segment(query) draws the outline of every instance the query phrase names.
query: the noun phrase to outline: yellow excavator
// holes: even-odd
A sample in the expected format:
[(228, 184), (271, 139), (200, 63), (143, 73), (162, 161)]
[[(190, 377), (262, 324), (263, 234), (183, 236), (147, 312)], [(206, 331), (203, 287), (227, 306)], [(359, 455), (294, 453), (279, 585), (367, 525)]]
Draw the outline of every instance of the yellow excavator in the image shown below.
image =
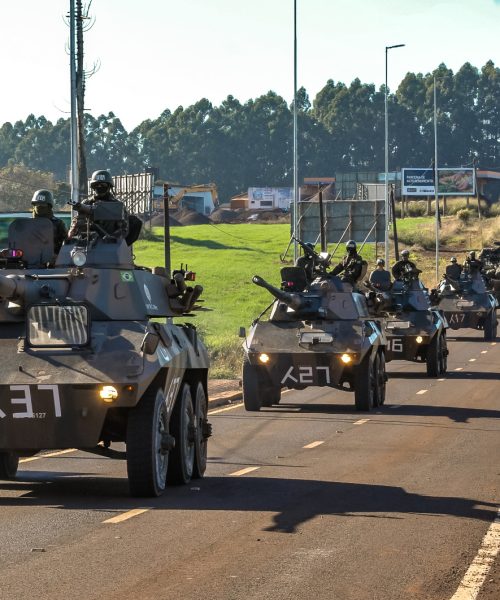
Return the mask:
[(168, 190), (174, 189), (175, 191), (174, 195), (169, 194), (170, 201), (169, 206), (173, 211), (182, 207), (196, 210), (196, 196), (191, 195), (197, 193), (209, 192), (211, 195), (214, 208), (217, 208), (219, 204), (217, 188), (215, 183), (202, 184), (196, 185), (180, 186), (179, 184), (169, 183), (164, 183), (164, 194), (166, 194)]

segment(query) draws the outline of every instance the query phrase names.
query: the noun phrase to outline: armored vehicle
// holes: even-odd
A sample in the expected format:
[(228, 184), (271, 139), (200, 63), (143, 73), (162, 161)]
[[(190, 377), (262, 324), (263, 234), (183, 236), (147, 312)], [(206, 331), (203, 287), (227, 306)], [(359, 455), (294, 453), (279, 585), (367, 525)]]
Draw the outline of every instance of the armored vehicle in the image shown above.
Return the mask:
[[(131, 248), (123, 237), (106, 234), (96, 223), (122, 219), (122, 202), (96, 202), (86, 213), (97, 231), (86, 230), (65, 243), (54, 259), (52, 223), (45, 219), (18, 219), (9, 226), (8, 248), (0, 252), (0, 344), (3, 363), (0, 387), (0, 478), (15, 477), (20, 456), (29, 456), (42, 450), (75, 448), (110, 456), (126, 458), (130, 491), (133, 496), (157, 496), (163, 493), (167, 482), (182, 484), (205, 473), (210, 426), (207, 420), (207, 375), (209, 363), (206, 350), (193, 325), (172, 323), (172, 318), (190, 314), (195, 308), (203, 287), (187, 285), (189, 274), (183, 270), (170, 274), (165, 267), (145, 268), (134, 264)], [(117, 442), (126, 442), (126, 454), (110, 447)]]
[(244, 344), (245, 351), (242, 380), (244, 405), (248, 411), (258, 411), (261, 407), (280, 403), (281, 389), (303, 389), (309, 386), (327, 386), (354, 392), (354, 403), (357, 410), (367, 411), (384, 403), (386, 382), (385, 359), (386, 338), (377, 321), (369, 317), (365, 296), (354, 290), (352, 285), (328, 273), (330, 258), (324, 251), (319, 255), (308, 245), (303, 244), (306, 255), (300, 259), (300, 266), (281, 268), (281, 288), (271, 285), (258, 276), (253, 276), (253, 282), (269, 291), (275, 297), (268, 321), (262, 320), (262, 314), (254, 321)]
[(479, 273), (473, 274), (462, 272), (458, 280), (454, 280), (444, 276), (437, 289), (437, 299), (439, 308), (443, 311), (451, 329), (456, 330), (464, 328), (479, 329), (483, 330), (485, 341), (495, 340), (497, 333), (497, 322), (496, 309), (498, 305), (497, 301), (493, 294), (487, 290), (483, 279)]
[(483, 248), (478, 258), (483, 262), (483, 272), (488, 288), (495, 296), (498, 303), (500, 303), (500, 242), (496, 241), (494, 247)]
[(374, 314), (383, 318), (383, 325), (387, 339), (386, 358), (388, 362), (394, 360), (403, 360), (426, 363), (427, 374), (432, 377), (440, 376), (446, 373), (448, 351), (446, 339), (446, 332), (448, 324), (441, 310), (431, 305), (428, 291), (418, 277), (418, 273), (410, 269), (386, 291), (372, 293), (369, 297), (368, 306), (374, 310)]

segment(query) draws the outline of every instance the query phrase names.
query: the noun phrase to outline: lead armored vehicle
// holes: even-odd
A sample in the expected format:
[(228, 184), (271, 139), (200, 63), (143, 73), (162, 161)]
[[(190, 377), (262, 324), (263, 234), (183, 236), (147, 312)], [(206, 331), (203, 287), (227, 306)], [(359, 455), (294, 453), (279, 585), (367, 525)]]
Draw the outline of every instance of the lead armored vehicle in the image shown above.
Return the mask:
[(368, 303), (370, 308), (374, 308), (374, 314), (383, 318), (382, 322), (387, 339), (386, 358), (388, 362), (394, 360), (405, 360), (415, 362), (426, 362), (427, 376), (436, 377), (446, 374), (448, 350), (446, 339), (446, 332), (448, 324), (441, 310), (431, 305), (428, 291), (418, 277), (418, 273), (410, 269), (386, 291), (373, 293)]
[(466, 328), (483, 330), (485, 341), (495, 340), (497, 333), (497, 321), (496, 310), (498, 303), (493, 293), (487, 290), (483, 279), (479, 273), (472, 274), (465, 271), (461, 273), (460, 277), (456, 280), (444, 277), (437, 288), (437, 299), (439, 308), (443, 311), (450, 328), (454, 330)]
[(327, 270), (331, 258), (324, 252), (318, 254), (309, 246), (304, 244), (305, 256), (301, 266), (281, 268), (281, 284), (279, 288), (271, 285), (258, 276), (253, 276), (253, 282), (269, 291), (275, 297), (268, 320), (264, 321), (261, 316), (254, 321), (244, 344), (245, 351), (242, 380), (244, 405), (248, 411), (258, 411), (262, 407), (279, 403), (282, 389), (304, 389), (309, 386), (326, 386), (353, 392), (356, 410), (367, 411), (384, 403), (386, 382), (385, 359), (386, 338), (377, 321), (370, 317), (364, 295), (354, 290), (350, 283), (344, 282), (337, 276), (329, 275)]
[[(0, 478), (15, 477), (20, 456), (29, 456), (42, 450), (75, 448), (117, 457), (121, 452), (109, 446), (118, 442), (125, 442), (128, 478), (132, 496), (157, 496), (163, 493), (168, 482), (181, 484), (204, 475), (210, 426), (207, 420), (207, 375), (209, 363), (206, 350), (193, 325), (175, 325), (171, 319), (188, 314), (195, 309), (203, 287), (186, 283), (189, 275), (182, 270), (171, 275), (163, 266), (151, 269), (134, 265), (131, 248), (124, 238), (90, 230), (65, 243), (54, 260), (52, 224), (48, 219), (16, 219), (9, 227), (8, 248), (0, 253), (0, 345), (3, 364), (0, 388)], [(122, 218), (123, 205), (119, 202), (97, 202), (86, 217), (97, 222), (116, 221)]]

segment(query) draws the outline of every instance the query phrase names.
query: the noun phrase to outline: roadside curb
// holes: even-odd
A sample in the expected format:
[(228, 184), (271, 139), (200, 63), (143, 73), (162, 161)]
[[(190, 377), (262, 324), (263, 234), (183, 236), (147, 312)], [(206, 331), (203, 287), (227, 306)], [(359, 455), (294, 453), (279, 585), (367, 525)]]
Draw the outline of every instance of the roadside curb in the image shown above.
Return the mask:
[(236, 392), (224, 392), (217, 394), (215, 394), (208, 399), (209, 408), (214, 408), (242, 400), (242, 394), (241, 390)]

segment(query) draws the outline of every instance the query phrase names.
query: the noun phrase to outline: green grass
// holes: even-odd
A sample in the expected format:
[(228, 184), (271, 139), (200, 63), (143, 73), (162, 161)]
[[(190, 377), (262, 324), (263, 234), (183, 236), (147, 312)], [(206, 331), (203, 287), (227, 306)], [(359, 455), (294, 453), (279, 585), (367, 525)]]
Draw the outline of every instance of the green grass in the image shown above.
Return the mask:
[[(290, 237), (290, 226), (286, 224), (253, 224), (223, 225), (203, 225), (172, 228), (171, 261), (172, 269), (180, 268), (181, 262), (196, 273), (196, 282), (204, 286), (202, 297), (205, 307), (210, 308), (211, 312), (197, 312), (195, 318), (187, 318), (197, 325), (210, 351), (212, 359), (211, 377), (234, 377), (238, 375), (242, 360), (241, 340), (238, 336), (239, 326), (249, 327), (251, 323), (272, 301), (272, 297), (268, 292), (252, 283), (252, 275), (259, 275), (278, 288), (281, 282), (280, 273), (281, 266), (280, 255), (284, 253)], [(140, 240), (133, 246), (137, 264), (150, 267), (163, 265), (163, 228), (153, 228), (153, 236), (156, 240)], [(374, 245), (365, 245), (362, 256), (371, 262), (374, 257)], [(287, 256), (288, 264), (292, 264), (293, 252), (292, 246)], [(345, 250), (342, 243), (335, 256), (342, 256)]]

